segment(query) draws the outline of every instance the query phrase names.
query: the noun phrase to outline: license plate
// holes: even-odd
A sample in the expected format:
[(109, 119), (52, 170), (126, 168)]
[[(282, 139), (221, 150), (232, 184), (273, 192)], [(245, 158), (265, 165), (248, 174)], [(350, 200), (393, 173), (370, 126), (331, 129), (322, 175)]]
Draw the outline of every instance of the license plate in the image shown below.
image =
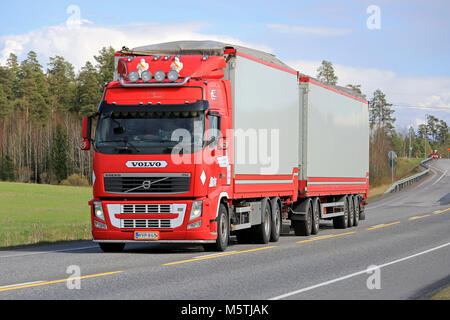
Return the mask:
[(134, 240), (159, 240), (159, 232), (135, 232), (134, 235)]

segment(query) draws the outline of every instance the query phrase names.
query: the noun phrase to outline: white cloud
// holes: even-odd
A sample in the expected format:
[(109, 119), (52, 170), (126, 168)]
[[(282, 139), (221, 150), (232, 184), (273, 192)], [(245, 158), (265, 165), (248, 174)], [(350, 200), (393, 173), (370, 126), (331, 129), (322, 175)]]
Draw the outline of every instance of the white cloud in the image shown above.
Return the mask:
[(342, 36), (347, 35), (353, 31), (348, 28), (338, 28), (315, 26), (288, 25), (284, 24), (268, 24), (267, 27), (277, 32), (285, 34), (308, 34), (322, 36)]
[[(368, 99), (372, 98), (374, 90), (379, 89), (386, 94), (388, 102), (393, 103), (396, 111), (394, 115), (397, 118), (396, 125), (398, 127), (408, 126), (412, 124), (416, 126), (425, 121), (426, 114), (436, 114), (434, 115), (450, 124), (450, 77), (415, 76), (400, 74), (391, 70), (383, 70), (368, 68), (358, 68), (344, 65), (334, 64), (335, 73), (338, 77), (338, 85), (345, 86), (348, 84), (361, 85), (363, 93), (365, 93)], [(289, 62), (288, 64), (302, 73), (315, 76), (322, 61), (312, 61), (298, 60)]]
[(85, 20), (76, 20), (75, 23), (65, 23), (60, 25), (44, 27), (21, 35), (8, 35), (0, 37), (0, 64), (4, 65), (10, 53), (18, 55), (20, 60), (25, 58), (28, 51), (32, 50), (38, 53), (42, 64), (46, 66), (49, 58), (59, 54), (74, 65), (78, 71), (87, 61), (93, 62), (93, 58), (102, 47), (109, 46), (119, 50), (124, 46), (131, 48), (139, 46), (163, 42), (182, 40), (215, 40), (254, 48), (265, 51), (272, 52), (273, 50), (267, 46), (248, 43), (226, 35), (213, 35), (200, 32), (208, 25), (200, 22), (189, 22), (174, 24), (148, 23), (139, 23), (117, 26), (99, 26)]

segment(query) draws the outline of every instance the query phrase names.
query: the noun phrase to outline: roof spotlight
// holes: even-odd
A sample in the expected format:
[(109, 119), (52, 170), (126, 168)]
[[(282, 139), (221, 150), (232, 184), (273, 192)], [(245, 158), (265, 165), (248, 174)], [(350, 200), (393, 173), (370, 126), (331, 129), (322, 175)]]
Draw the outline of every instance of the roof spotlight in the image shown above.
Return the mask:
[(160, 69), (160, 71), (156, 71), (155, 75), (154, 76), (155, 80), (159, 82), (161, 82), (165, 80), (166, 75), (163, 70), (162, 72)]
[(137, 82), (139, 79), (139, 73), (136, 71), (131, 71), (128, 75), (128, 80), (132, 82)]
[(177, 80), (178, 80), (179, 76), (178, 72), (175, 70), (171, 70), (170, 72), (169, 70), (168, 77), (169, 81), (174, 82)]
[(142, 81), (147, 82), (149, 82), (152, 78), (152, 73), (149, 71), (147, 70), (142, 72), (141, 77)]

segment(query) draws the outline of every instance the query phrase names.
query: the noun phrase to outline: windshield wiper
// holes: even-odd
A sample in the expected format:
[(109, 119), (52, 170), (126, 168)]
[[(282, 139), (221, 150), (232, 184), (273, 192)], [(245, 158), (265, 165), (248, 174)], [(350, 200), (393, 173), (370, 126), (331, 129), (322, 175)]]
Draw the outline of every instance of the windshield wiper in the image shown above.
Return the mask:
[(107, 143), (122, 142), (126, 144), (125, 146), (121, 147), (115, 146), (114, 148), (117, 150), (129, 150), (130, 148), (130, 146), (137, 152), (139, 153), (140, 151), (137, 147), (127, 140), (125, 139), (118, 139), (116, 140), (104, 140), (99, 142), (102, 143)]

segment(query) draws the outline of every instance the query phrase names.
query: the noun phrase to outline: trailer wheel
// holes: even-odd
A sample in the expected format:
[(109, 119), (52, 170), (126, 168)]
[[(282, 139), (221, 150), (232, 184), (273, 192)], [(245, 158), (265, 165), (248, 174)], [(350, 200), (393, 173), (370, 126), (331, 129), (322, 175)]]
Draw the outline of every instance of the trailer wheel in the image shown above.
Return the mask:
[(354, 219), (353, 226), (357, 226), (359, 225), (360, 213), (359, 200), (359, 196), (355, 195), (354, 197), (353, 195), (354, 214)]
[(311, 201), (308, 200), (309, 202), (306, 208), (306, 213), (305, 220), (292, 220), (292, 225), (296, 236), (307, 236), (311, 235), (312, 227), (312, 208)]
[(254, 238), (256, 243), (265, 244), (269, 242), (271, 234), (272, 216), (270, 203), (268, 199), (264, 199), (262, 202), (262, 206), (261, 209), (262, 213), (261, 224), (254, 227)]
[(270, 241), (273, 242), (277, 242), (279, 239), (281, 232), (282, 225), (281, 214), (281, 210), (279, 200), (279, 198), (273, 198), (271, 201), (272, 216)]
[(348, 222), (348, 203), (346, 195), (343, 199), (344, 205), (344, 214), (341, 216), (334, 218), (333, 219), (333, 224), (334, 228), (339, 229), (343, 229), (347, 228)]
[(117, 253), (122, 252), (125, 246), (125, 244), (123, 243), (99, 243), (99, 245), (102, 251), (106, 253)]
[(311, 234), (315, 235), (319, 233), (320, 213), (320, 203), (318, 198), (315, 198), (312, 203), (312, 223)]
[(221, 203), (219, 209), (217, 224), (217, 239), (215, 244), (205, 244), (204, 247), (206, 251), (225, 251), (228, 245), (229, 239), (229, 229), (230, 231), (229, 224), (228, 213), (227, 209), (224, 204)]
[(361, 204), (361, 199), (358, 195), (357, 203), (358, 201), (358, 206), (360, 214), (359, 217), (360, 220), (364, 220), (366, 219), (364, 207), (362, 209)]
[(354, 206), (353, 197), (354, 196), (350, 195), (347, 197), (348, 205), (348, 220), (347, 225), (349, 228), (353, 226), (354, 218), (354, 211), (355, 213)]

